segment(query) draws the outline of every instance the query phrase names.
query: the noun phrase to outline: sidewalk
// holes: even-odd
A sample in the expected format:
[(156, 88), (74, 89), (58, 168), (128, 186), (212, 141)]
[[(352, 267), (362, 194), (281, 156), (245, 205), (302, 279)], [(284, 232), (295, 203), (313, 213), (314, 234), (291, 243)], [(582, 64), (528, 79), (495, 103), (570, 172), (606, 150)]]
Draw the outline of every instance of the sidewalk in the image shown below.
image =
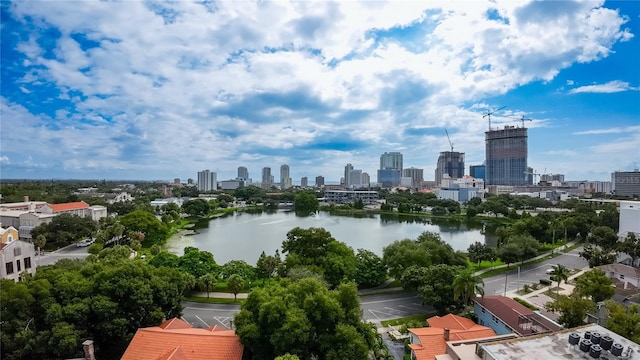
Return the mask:
[[(234, 294), (230, 293), (218, 292), (209, 292), (209, 297), (212, 298), (234, 299)], [(193, 292), (192, 295), (198, 297), (207, 298), (207, 292)], [(237, 299), (245, 299), (248, 297), (248, 293), (238, 293), (237, 295)]]
[[(527, 260), (526, 259), (525, 263), (530, 263), (530, 262), (545, 258), (553, 254), (562, 252), (562, 248), (558, 248), (535, 257)], [(506, 267), (514, 264), (504, 264), (502, 265), (496, 266), (480, 270), (474, 273), (476, 275), (480, 275), (487, 272), (498, 269), (508, 268)], [(565, 244), (563, 248), (566, 249), (578, 243), (579, 241), (574, 240)]]

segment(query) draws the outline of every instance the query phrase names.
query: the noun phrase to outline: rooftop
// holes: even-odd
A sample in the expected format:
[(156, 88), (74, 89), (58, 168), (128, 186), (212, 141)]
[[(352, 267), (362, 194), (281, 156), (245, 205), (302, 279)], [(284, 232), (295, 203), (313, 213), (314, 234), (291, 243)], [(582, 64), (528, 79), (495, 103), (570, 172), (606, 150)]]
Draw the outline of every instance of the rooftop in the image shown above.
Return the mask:
[[(484, 359), (503, 360), (540, 359), (578, 359), (583, 357), (584, 353), (579, 349), (579, 345), (573, 345), (569, 344), (568, 340), (571, 333), (577, 333), (582, 339), (587, 332), (600, 334), (601, 338), (605, 336), (610, 336), (613, 340), (613, 344), (618, 343), (624, 347), (623, 355), (630, 348), (633, 350), (627, 360), (640, 360), (640, 346), (629, 340), (610, 331), (599, 325), (592, 324), (576, 328), (564, 330), (548, 334), (543, 334), (499, 342), (482, 346), (484, 353)], [(611, 355), (609, 351), (604, 351), (600, 354), (610, 359), (615, 359), (619, 358)]]
[(79, 209), (84, 209), (89, 208), (89, 206), (86, 202), (82, 201), (78, 202), (74, 202), (58, 204), (48, 204), (48, 205), (54, 212), (69, 211)]
[(507, 297), (497, 295), (495, 296), (489, 296), (479, 297), (473, 300), (478, 304), (494, 315), (511, 328), (515, 332), (522, 336), (526, 336), (538, 333), (561, 330), (561, 327), (538, 314), (512, 299)]
[(637, 268), (630, 266), (618, 263), (609, 264), (596, 267), (606, 273), (611, 272), (622, 275), (631, 277), (640, 278), (640, 268)]

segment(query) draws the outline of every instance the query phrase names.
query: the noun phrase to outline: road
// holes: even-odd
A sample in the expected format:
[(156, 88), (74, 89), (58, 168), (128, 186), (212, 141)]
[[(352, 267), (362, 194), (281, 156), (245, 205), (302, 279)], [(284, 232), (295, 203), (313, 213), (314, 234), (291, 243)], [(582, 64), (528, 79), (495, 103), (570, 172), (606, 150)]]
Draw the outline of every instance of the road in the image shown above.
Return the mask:
[(65, 247), (59, 249), (55, 251), (46, 253), (43, 255), (36, 256), (36, 266), (42, 266), (49, 265), (53, 264), (59, 260), (64, 258), (71, 259), (85, 259), (88, 255), (88, 247), (77, 247), (74, 243)]
[(507, 283), (506, 290), (508, 292), (515, 291), (522, 288), (526, 284), (538, 284), (540, 279), (549, 279), (549, 275), (545, 271), (557, 264), (561, 264), (571, 269), (580, 269), (588, 267), (588, 262), (579, 256), (579, 252), (582, 251), (582, 246), (567, 253), (551, 259), (546, 260), (543, 262), (531, 265), (525, 266), (519, 269), (514, 265), (514, 269), (502, 274), (484, 279), (484, 289), (485, 295), (504, 295), (505, 291), (505, 279)]

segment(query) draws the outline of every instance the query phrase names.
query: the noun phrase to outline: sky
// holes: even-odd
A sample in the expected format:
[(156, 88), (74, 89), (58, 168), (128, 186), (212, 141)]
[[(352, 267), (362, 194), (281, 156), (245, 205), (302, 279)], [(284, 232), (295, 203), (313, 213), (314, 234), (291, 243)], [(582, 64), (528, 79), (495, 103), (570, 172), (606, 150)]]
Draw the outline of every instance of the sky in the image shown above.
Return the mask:
[(452, 150), (466, 153), (466, 167), (483, 163), (489, 111), (492, 128), (528, 126), (529, 165), (537, 173), (565, 174), (566, 180), (610, 180), (612, 171), (640, 169), (640, 1), (481, 1), (240, 1), (1, 1), (0, 178), (167, 180), (193, 178), (203, 168), (217, 172), (218, 181), (237, 177), (238, 166), (248, 167), (250, 177), (260, 182), (262, 167), (269, 167), (278, 182), (280, 165), (288, 163), (293, 183), (323, 175), (328, 183), (340, 180), (347, 162), (376, 178), (381, 153), (398, 151), (404, 154), (404, 167), (423, 168), (425, 180), (433, 180), (439, 152)]

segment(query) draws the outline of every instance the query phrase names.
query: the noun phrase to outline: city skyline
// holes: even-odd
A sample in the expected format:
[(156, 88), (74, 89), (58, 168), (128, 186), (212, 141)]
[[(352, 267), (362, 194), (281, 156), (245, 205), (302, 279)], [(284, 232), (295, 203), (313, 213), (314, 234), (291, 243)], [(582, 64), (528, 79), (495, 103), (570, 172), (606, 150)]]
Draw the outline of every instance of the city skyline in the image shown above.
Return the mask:
[(292, 183), (323, 176), (329, 184), (341, 180), (347, 163), (376, 179), (380, 153), (401, 151), (405, 167), (423, 168), (426, 180), (432, 180), (440, 153), (449, 150), (465, 154), (465, 171), (484, 162), (488, 111), (492, 129), (525, 125), (528, 129), (528, 165), (536, 173), (564, 174), (567, 180), (610, 181), (612, 171), (640, 169), (640, 3), (627, 1), (566, 2), (497, 1), (457, 2), (240, 2), (48, 2), (2, 2), (0, 164), (1, 178), (170, 180), (192, 178), (204, 168), (216, 173), (219, 180), (236, 178), (238, 166), (247, 167), (250, 178), (260, 181), (262, 168), (272, 168), (271, 177), (282, 164), (289, 164)]

